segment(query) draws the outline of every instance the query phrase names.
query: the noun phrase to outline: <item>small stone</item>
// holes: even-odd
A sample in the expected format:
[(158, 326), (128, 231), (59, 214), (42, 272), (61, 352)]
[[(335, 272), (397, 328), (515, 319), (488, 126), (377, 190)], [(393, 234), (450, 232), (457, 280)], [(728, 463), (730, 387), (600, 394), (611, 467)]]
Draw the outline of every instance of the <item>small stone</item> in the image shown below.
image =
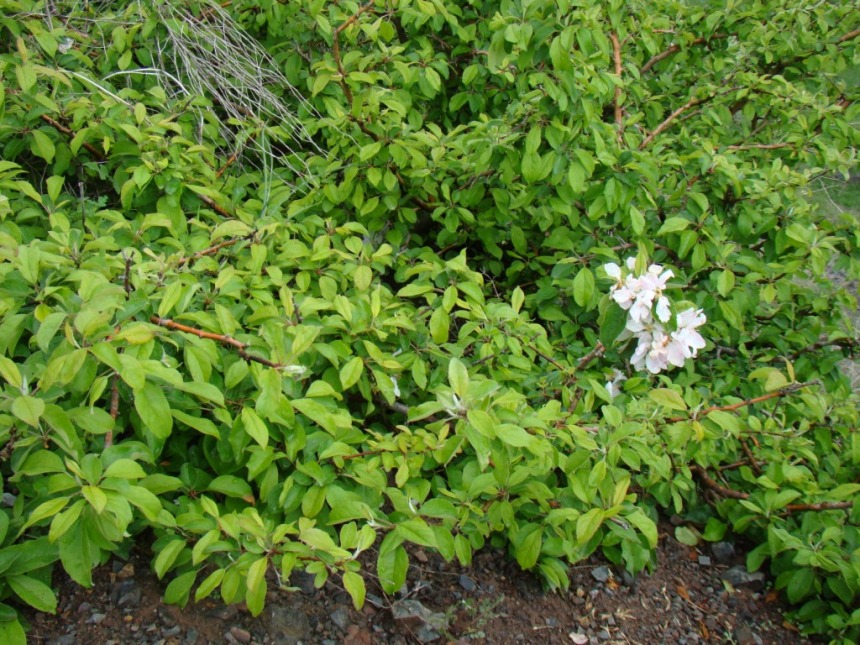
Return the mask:
[(757, 640), (760, 641), (761, 639), (756, 639), (756, 635), (745, 625), (741, 625), (737, 627), (733, 631), (734, 638), (738, 645), (757, 645)]
[(124, 580), (128, 579), (133, 578), (135, 573), (134, 566), (131, 562), (127, 562), (117, 573), (117, 578), (120, 580)]
[(717, 562), (722, 563), (726, 563), (732, 560), (735, 554), (735, 549), (732, 543), (722, 541), (724, 542), (717, 542), (711, 545), (711, 552)]
[(350, 623), (349, 613), (345, 608), (339, 607), (330, 614), (330, 617), (333, 623), (342, 631), (346, 631), (346, 630)]
[(459, 577), (458, 581), (460, 585), (465, 591), (469, 593), (473, 593), (477, 588), (476, 583), (469, 577), (462, 573)]
[(170, 638), (175, 637), (180, 635), (181, 631), (181, 627), (178, 625), (173, 626), (166, 629), (162, 629), (162, 636), (165, 638)]
[(189, 628), (187, 631), (183, 640), (183, 645), (196, 645), (199, 635), (198, 631), (193, 628)]
[(302, 570), (293, 570), (290, 580), (291, 585), (299, 588), (301, 592), (308, 595), (312, 595), (316, 593), (317, 589), (314, 584), (315, 580), (315, 576)]
[(361, 626), (356, 624), (351, 624), (347, 630), (344, 643), (348, 643), (351, 645), (373, 645), (374, 641), (372, 634)]
[(711, 566), (711, 558), (707, 556), (701, 555), (699, 556), (698, 557), (698, 562), (700, 566)]
[(545, 623), (547, 627), (553, 628), (558, 627), (559, 623), (558, 619), (554, 617), (546, 617), (545, 619)]
[(8, 492), (4, 492), (2, 495), (2, 501), (0, 501), (1, 505), (7, 507), (13, 507), (16, 501), (16, 496)]
[(82, 602), (78, 607), (77, 611), (82, 613), (85, 612), (89, 611), (92, 607), (92, 605), (88, 602)]
[(230, 632), (235, 639), (241, 643), (249, 643), (251, 640), (251, 634), (246, 630), (236, 626), (230, 628)]
[(613, 615), (609, 615), (606, 619), (606, 624), (611, 627), (617, 626), (616, 625), (616, 620)]
[(580, 632), (570, 632), (569, 637), (574, 644), (575, 645), (585, 645), (589, 642), (589, 638), (587, 635)]
[(105, 620), (107, 614), (101, 613), (93, 613), (90, 617), (86, 622), (89, 624), (99, 624)]
[(429, 643), (437, 641), (441, 638), (441, 634), (431, 627), (425, 624), (415, 630), (415, 635), (418, 641), (422, 643)]
[(79, 642), (75, 633), (63, 635), (49, 641), (48, 640), (48, 645), (75, 645)]
[(602, 629), (597, 633), (597, 637), (598, 639), (603, 641), (607, 641), (611, 639), (611, 635), (608, 630), (604, 629)]
[(610, 570), (608, 566), (603, 565), (595, 568), (591, 570), (591, 574), (593, 578), (599, 582), (605, 582), (609, 580), (611, 574)]
[(720, 577), (734, 587), (748, 587), (754, 589), (760, 589), (764, 586), (766, 579), (765, 575), (761, 572), (748, 573), (744, 566), (738, 565), (726, 570)]
[(120, 608), (130, 608), (139, 605), (141, 598), (141, 592), (140, 588), (137, 588), (124, 594), (117, 602), (117, 606)]
[(230, 645), (239, 645), (239, 642), (229, 631), (223, 634), (223, 636), (224, 640)]
[(268, 614), (268, 632), (274, 642), (284, 645), (294, 645), (310, 637), (311, 631), (307, 616), (302, 611), (290, 611), (289, 607), (273, 605)]

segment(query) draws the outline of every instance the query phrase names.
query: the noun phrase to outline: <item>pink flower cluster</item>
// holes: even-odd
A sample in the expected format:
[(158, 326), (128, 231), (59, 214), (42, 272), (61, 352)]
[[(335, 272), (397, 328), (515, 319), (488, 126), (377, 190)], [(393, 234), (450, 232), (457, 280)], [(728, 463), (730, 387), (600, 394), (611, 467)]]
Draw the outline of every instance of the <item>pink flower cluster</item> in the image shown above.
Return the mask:
[(707, 321), (701, 309), (689, 308), (676, 314), (674, 330), (670, 331), (665, 326), (672, 320), (672, 303), (664, 294), (668, 281), (674, 275), (672, 271), (656, 264), (649, 266), (644, 274), (636, 276), (635, 269), (636, 258), (626, 259), (626, 269), (614, 263), (605, 264), (604, 268), (607, 274), (616, 281), (609, 294), (629, 315), (625, 331), (639, 342), (630, 361), (637, 370), (645, 369), (655, 374), (671, 366), (682, 367), (686, 359), (696, 357), (698, 350), (705, 347), (705, 341), (697, 329)]

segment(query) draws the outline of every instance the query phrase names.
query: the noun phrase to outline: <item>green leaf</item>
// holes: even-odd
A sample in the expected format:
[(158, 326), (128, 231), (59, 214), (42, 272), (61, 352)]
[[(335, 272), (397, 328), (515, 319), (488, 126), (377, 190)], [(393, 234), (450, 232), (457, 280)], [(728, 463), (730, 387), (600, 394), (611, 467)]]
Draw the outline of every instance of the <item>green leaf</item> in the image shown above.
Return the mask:
[[(409, 561), (407, 552), (401, 544), (393, 548), (381, 548), (377, 560), (377, 573), (380, 585), (385, 593), (392, 594), (400, 590), (405, 584)], [(383, 540), (383, 545), (385, 545), (386, 540)]]
[(207, 597), (220, 585), (225, 573), (225, 569), (216, 569), (203, 580), (198, 587), (195, 593), (195, 603)]
[(87, 503), (85, 499), (79, 499), (68, 509), (55, 515), (51, 523), (48, 536), (51, 542), (55, 542), (63, 536), (78, 520)]
[(197, 571), (193, 570), (179, 575), (170, 582), (164, 592), (164, 601), (169, 604), (174, 604), (184, 607), (188, 602), (190, 595), (190, 591), (196, 578)]
[(23, 527), (25, 529), (37, 523), (60, 512), (67, 505), (71, 498), (67, 496), (53, 499), (42, 503), (31, 512), (29, 517)]
[(107, 496), (100, 488), (90, 485), (86, 485), (81, 488), (81, 492), (83, 496), (98, 514), (101, 514), (104, 510), (107, 504)]
[(164, 546), (155, 558), (153, 565), (155, 571), (158, 579), (162, 579), (176, 561), (181, 552), (185, 549), (186, 543), (184, 539), (173, 539)]
[(606, 347), (611, 347), (617, 338), (626, 327), (628, 316), (627, 312), (616, 303), (612, 301), (606, 310), (603, 321), (600, 328), (600, 341)]
[(599, 508), (594, 508), (577, 518), (576, 527), (576, 540), (579, 545), (585, 545), (594, 535), (603, 523), (605, 515), (604, 511)]
[(353, 385), (359, 381), (364, 369), (364, 362), (359, 356), (354, 357), (344, 364), (340, 371), (339, 376), (342, 387), (344, 391), (348, 389)]
[(260, 585), (265, 583), (265, 576), (269, 562), (267, 557), (259, 557), (252, 562), (248, 570), (246, 581), (247, 589), (252, 590)]
[(247, 481), (232, 475), (222, 475), (212, 480), (206, 490), (220, 493), (226, 496), (245, 500), (253, 504), (254, 497), (250, 486)]
[(56, 596), (50, 587), (44, 583), (34, 578), (24, 575), (6, 577), (5, 581), (20, 599), (39, 611), (52, 614), (56, 613), (57, 604), (57, 600)]
[(468, 371), (464, 364), (457, 358), (450, 358), (448, 366), (448, 380), (451, 387), (455, 394), (462, 400), (468, 395), (469, 379)]
[(516, 560), (520, 567), (527, 570), (535, 566), (539, 558), (543, 542), (543, 528), (538, 524), (528, 524), (520, 530), (513, 540)]
[(584, 307), (590, 302), (594, 293), (595, 286), (595, 282), (593, 274), (589, 269), (584, 267), (577, 274), (573, 282), (573, 291), (574, 299), (577, 305)]
[(364, 579), (358, 573), (351, 571), (345, 571), (343, 575), (343, 581), (344, 587), (352, 599), (354, 606), (357, 611), (361, 610), (364, 604), (366, 592)]
[(34, 130), (30, 133), (33, 137), (33, 143), (31, 147), (33, 154), (43, 159), (48, 163), (52, 163), (56, 152), (55, 145), (49, 136), (40, 130)]
[(496, 437), (504, 443), (517, 448), (532, 446), (535, 442), (535, 437), (522, 428), (513, 424), (501, 424), (495, 427), (495, 431)]
[(663, 388), (649, 391), (649, 397), (660, 405), (672, 410), (687, 410), (687, 405), (679, 393), (673, 390)]
[(25, 632), (18, 619), (0, 622), (0, 641), (6, 645), (27, 645), (27, 640)]
[(122, 458), (116, 460), (108, 466), (104, 473), (104, 477), (112, 477), (124, 479), (141, 479), (146, 477), (146, 473), (138, 463), (131, 459)]
[(675, 537), (679, 542), (688, 546), (696, 546), (699, 542), (699, 537), (697, 533), (685, 526), (679, 526), (675, 528)]
[(170, 407), (162, 388), (148, 381), (134, 396), (134, 405), (142, 421), (146, 427), (157, 439), (164, 440), (170, 436), (173, 425), (173, 419)]
[(354, 281), (356, 288), (360, 291), (364, 291), (368, 289), (372, 282), (372, 271), (370, 267), (366, 265), (361, 265), (356, 268), (354, 276)]
[(45, 409), (45, 404), (43, 400), (35, 397), (25, 395), (15, 398), (11, 407), (12, 412), (15, 416), (29, 425), (34, 427), (38, 427), (39, 421)]
[(11, 360), (4, 356), (0, 356), (0, 375), (11, 385), (15, 388), (20, 390), (23, 382), (18, 366)]
[(245, 432), (259, 445), (264, 448), (268, 445), (269, 434), (268, 429), (265, 423), (252, 408), (244, 407), (241, 413), (241, 419)]
[(656, 235), (660, 236), (681, 231), (687, 228), (692, 223), (688, 220), (681, 217), (671, 217), (665, 221), (658, 231)]
[(433, 341), (439, 345), (448, 341), (450, 324), (450, 315), (440, 307), (433, 311), (429, 323), (429, 328)]
[(399, 523), (395, 529), (395, 533), (405, 540), (423, 546), (431, 548), (436, 548), (436, 537), (432, 528), (425, 522), (419, 518), (413, 518)]

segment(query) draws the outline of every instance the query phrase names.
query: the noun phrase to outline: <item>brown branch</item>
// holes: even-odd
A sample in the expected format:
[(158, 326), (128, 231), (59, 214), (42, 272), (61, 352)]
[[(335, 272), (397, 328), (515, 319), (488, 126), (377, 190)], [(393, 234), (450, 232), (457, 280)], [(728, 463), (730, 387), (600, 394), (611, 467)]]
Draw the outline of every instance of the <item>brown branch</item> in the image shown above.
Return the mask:
[(178, 265), (182, 266), (202, 257), (213, 255), (222, 249), (227, 248), (241, 241), (251, 239), (257, 232), (252, 232), (251, 234), (239, 237), (235, 237), (197, 252), (189, 256), (185, 256), (178, 261)]
[(123, 252), (122, 256), (124, 260), (123, 286), (126, 294), (126, 300), (128, 300), (133, 290), (130, 281), (130, 274), (132, 262), (132, 256)]
[[(114, 422), (118, 418), (119, 406), (119, 387), (118, 389), (119, 374), (114, 373), (111, 380), (111, 400), (109, 413)], [(105, 435), (104, 448), (106, 449), (112, 446), (113, 440), (113, 429), (110, 429)]]
[(706, 101), (703, 99), (698, 99), (694, 97), (682, 106), (674, 111), (645, 138), (639, 146), (639, 151), (645, 148), (676, 119), (682, 114), (691, 108)]
[(343, 65), (340, 53), (340, 34), (350, 26), (355, 23), (362, 14), (373, 8), (373, 0), (362, 6), (348, 19), (334, 30), (333, 35), (332, 53), (340, 76), (339, 83), (349, 104), (352, 105), (353, 99), (351, 91), (346, 82), (347, 74)]
[[(705, 486), (717, 493), (723, 497), (740, 500), (749, 500), (750, 494), (745, 492), (732, 489), (722, 485), (710, 477), (704, 467), (694, 463), (691, 468)], [(796, 504), (790, 504), (784, 507), (785, 512), (790, 513), (809, 511), (842, 510), (852, 509), (854, 502), (846, 501), (844, 502), (827, 502)]]
[(781, 143), (767, 144), (759, 143), (757, 144), (753, 144), (731, 145), (726, 148), (728, 150), (748, 150), (755, 149), (768, 150), (783, 149), (781, 148), (791, 147), (792, 144), (788, 143)]
[(826, 347), (835, 346), (845, 347), (852, 350), (860, 345), (860, 338), (839, 338), (830, 340), (826, 339), (822, 339), (800, 350), (796, 351), (789, 356), (789, 360), (793, 361), (805, 353)]
[(853, 508), (853, 502), (826, 502), (803, 504), (789, 504), (784, 508), (789, 512), (815, 511), (834, 510), (841, 510)]
[(745, 492), (739, 491), (723, 486), (709, 476), (705, 468), (697, 464), (693, 464), (691, 469), (707, 487), (716, 492), (723, 497), (741, 500), (745, 500), (749, 498), (749, 494)]
[(161, 318), (157, 316), (151, 316), (150, 320), (152, 323), (171, 330), (192, 334), (201, 338), (214, 340), (226, 346), (234, 348), (243, 359), (249, 362), (256, 362), (276, 369), (283, 367), (283, 365), (253, 354), (249, 354), (246, 350), (250, 346), (228, 335), (209, 332), (185, 325), (174, 321), (170, 319)]
[(211, 198), (205, 195), (195, 193), (200, 200), (207, 205), (213, 210), (219, 214), (227, 218), (232, 219), (234, 216), (227, 210), (223, 207), (218, 204)]
[(840, 44), (848, 41), (860, 36), (860, 29), (855, 29), (855, 30), (847, 33), (840, 37), (836, 42)]
[(751, 450), (744, 440), (740, 439), (739, 442), (743, 451), (747, 458), (750, 466), (753, 472), (758, 477), (761, 473), (758, 463), (755, 458)]
[[(818, 379), (802, 383), (795, 383), (761, 396), (748, 399), (732, 404), (721, 406), (711, 406), (702, 410), (695, 414), (695, 418), (702, 418), (715, 411), (734, 411), (744, 407), (791, 394), (803, 388), (815, 385), (821, 385)], [(688, 417), (673, 417), (665, 420), (665, 423), (674, 423), (688, 420)]]
[[(621, 87), (615, 84), (614, 93), (614, 104), (615, 122), (618, 129), (617, 133), (617, 137), (619, 145), (623, 144), (623, 115), (621, 105)], [(613, 47), (613, 53), (615, 72), (620, 81), (622, 74), (621, 46), (615, 32), (611, 32), (610, 37)]]
[[(47, 115), (42, 114), (40, 118), (60, 132), (70, 137), (74, 138), (76, 135), (72, 130)], [(91, 144), (83, 141), (82, 146), (94, 156), (99, 161), (104, 161), (105, 157), (100, 151)]]
[(605, 350), (605, 346), (599, 340), (595, 347), (579, 361), (574, 370), (574, 371), (578, 371), (584, 368), (594, 360), (602, 356)]
[[(641, 74), (647, 73), (650, 70), (658, 63), (682, 50), (679, 44), (674, 44), (665, 50), (655, 55), (644, 64), (640, 71)], [(715, 34), (708, 38), (701, 37), (697, 38), (690, 42), (688, 46), (706, 45), (712, 40), (727, 38), (728, 34)]]

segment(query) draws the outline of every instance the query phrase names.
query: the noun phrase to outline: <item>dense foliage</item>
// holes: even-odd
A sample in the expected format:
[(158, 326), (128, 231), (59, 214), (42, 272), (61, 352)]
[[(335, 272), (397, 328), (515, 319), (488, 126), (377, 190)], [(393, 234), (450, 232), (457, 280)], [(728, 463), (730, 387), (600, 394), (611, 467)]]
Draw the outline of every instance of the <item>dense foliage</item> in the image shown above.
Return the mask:
[[(485, 544), (506, 548), (524, 569), (535, 569), (552, 588), (567, 585), (567, 566), (598, 550), (633, 573), (650, 566), (662, 510), (686, 518), (676, 537), (690, 543), (744, 533), (756, 544), (748, 565), (769, 567), (805, 629), (852, 643), (860, 634), (860, 445), (857, 398), (838, 363), (858, 347), (847, 311), (857, 310), (856, 298), (831, 277), (860, 278), (860, 226), (850, 214), (825, 218), (809, 198), (817, 177), (849, 173), (858, 141), (858, 94), (842, 77), (858, 61), (858, 15), (852, 3), (799, 1), (412, 0), (249, 2), (60, 2), (0, 0), (0, 477), (0, 598), (54, 611), (50, 572), (57, 562), (80, 584), (90, 585), (92, 568), (145, 532), (154, 536), (154, 566), (172, 603), (212, 594), (261, 612), (267, 588), (286, 585), (296, 568), (341, 583), (360, 606), (366, 593), (361, 552), (369, 551), (383, 592), (397, 591), (406, 580), (411, 544), (466, 563)], [(671, 268), (670, 290), (678, 307), (704, 310), (706, 347), (682, 368), (654, 375), (631, 368), (632, 344), (622, 332), (627, 314), (608, 295), (614, 282), (603, 266), (630, 258)], [(0, 641), (25, 642), (23, 629), (12, 606), (0, 603)]]

